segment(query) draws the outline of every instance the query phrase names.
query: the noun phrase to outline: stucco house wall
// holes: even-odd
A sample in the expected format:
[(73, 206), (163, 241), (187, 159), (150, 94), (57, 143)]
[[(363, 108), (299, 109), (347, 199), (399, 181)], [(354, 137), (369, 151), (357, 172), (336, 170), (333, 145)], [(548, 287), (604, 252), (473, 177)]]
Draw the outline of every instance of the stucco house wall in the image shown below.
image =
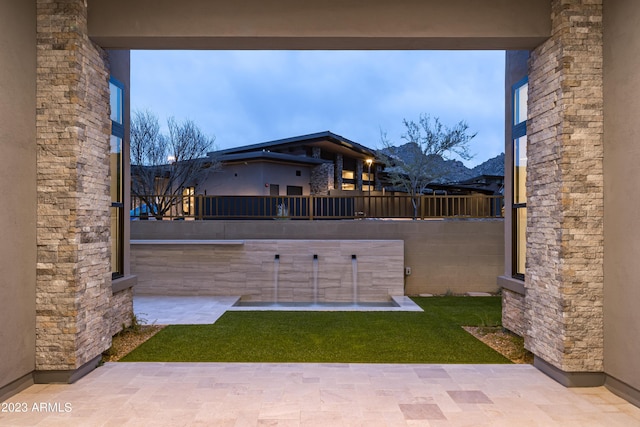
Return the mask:
[[(223, 164), (220, 170), (211, 173), (203, 183), (198, 186), (197, 193), (209, 195), (226, 195), (269, 196), (272, 184), (279, 185), (279, 195), (286, 195), (286, 189), (288, 185), (302, 187), (304, 195), (310, 195), (310, 168), (306, 165), (296, 165), (268, 162), (244, 162), (240, 163)], [(300, 170), (300, 177), (295, 173)]]
[(0, 118), (0, 148), (5, 159), (10, 159), (10, 165), (0, 170), (0, 193), (9, 202), (0, 212), (0, 333), (0, 402), (9, 394), (16, 392), (32, 383), (31, 373), (35, 367), (35, 356), (36, 256), (36, 145), (36, 11), (35, 2), (15, 1), (0, 2), (0, 82)]
[(640, 301), (640, 287), (637, 282), (640, 275), (640, 226), (636, 214), (640, 209), (640, 200), (636, 183), (640, 181), (640, 169), (637, 164), (640, 157), (640, 123), (637, 119), (640, 115), (640, 27), (640, 2), (632, 0), (605, 0), (604, 5), (603, 87), (604, 98), (604, 369), (607, 374), (607, 385), (623, 396), (640, 406), (640, 340), (640, 311), (637, 306)]

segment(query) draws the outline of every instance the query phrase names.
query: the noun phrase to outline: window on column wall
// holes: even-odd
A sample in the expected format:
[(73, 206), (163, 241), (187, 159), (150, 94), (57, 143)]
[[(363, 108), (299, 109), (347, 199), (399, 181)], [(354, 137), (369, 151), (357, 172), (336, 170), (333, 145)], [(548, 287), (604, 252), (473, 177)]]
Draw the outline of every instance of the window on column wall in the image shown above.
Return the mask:
[(524, 78), (513, 87), (513, 115), (514, 119), (512, 125), (513, 181), (512, 218), (513, 227), (512, 242), (513, 276), (524, 280), (526, 260), (526, 228), (527, 212), (526, 208), (527, 198), (526, 190), (527, 146), (526, 124), (527, 120), (528, 79)]
[(124, 86), (112, 77), (110, 80), (110, 100), (112, 129), (111, 134), (110, 165), (111, 222), (111, 262), (112, 278), (123, 277), (123, 263), (124, 257), (123, 253), (124, 229), (124, 201), (122, 145), (124, 137), (124, 124), (123, 117), (124, 105), (123, 101), (124, 97)]

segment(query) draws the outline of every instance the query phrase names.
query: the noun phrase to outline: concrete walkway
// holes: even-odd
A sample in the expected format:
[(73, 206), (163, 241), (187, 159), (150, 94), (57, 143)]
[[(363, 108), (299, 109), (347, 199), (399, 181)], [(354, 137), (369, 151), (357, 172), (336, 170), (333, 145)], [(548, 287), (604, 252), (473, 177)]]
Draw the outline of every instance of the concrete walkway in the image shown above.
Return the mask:
[(293, 311), (332, 311), (336, 310), (345, 311), (424, 311), (407, 296), (392, 297), (396, 306), (373, 306), (363, 305), (359, 306), (332, 304), (312, 306), (307, 304), (293, 305), (284, 303), (281, 305), (233, 306), (240, 300), (239, 296), (231, 297), (209, 296), (155, 296), (145, 295), (134, 297), (134, 312), (138, 318), (148, 324), (168, 325), (173, 324), (213, 324), (227, 311), (276, 311), (280, 310)]
[(373, 427), (380, 426), (592, 426), (622, 427), (640, 426), (640, 409), (615, 396), (604, 388), (566, 389), (529, 365), (394, 365), (346, 364), (133, 363), (107, 363), (72, 385), (34, 385), (10, 399), (2, 408), (22, 408), (27, 412), (0, 412), (0, 426), (316, 426), (320, 427), (351, 426)]
[(212, 324), (240, 299), (240, 297), (198, 296), (145, 296), (134, 296), (134, 312), (140, 321), (149, 324), (167, 325), (174, 324)]

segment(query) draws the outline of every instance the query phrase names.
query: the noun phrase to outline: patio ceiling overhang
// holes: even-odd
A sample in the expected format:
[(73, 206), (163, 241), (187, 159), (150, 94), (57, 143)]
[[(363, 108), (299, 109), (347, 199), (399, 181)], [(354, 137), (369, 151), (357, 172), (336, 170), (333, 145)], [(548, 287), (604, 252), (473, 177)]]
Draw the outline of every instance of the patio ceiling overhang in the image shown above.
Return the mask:
[(103, 48), (118, 49), (406, 49), (532, 49), (548, 38), (551, 32), (549, 0), (448, 0), (373, 0), (366, 2), (355, 0), (329, 0), (314, 3), (312, 7), (298, 0), (183, 0), (179, 2), (171, 0), (88, 0), (89, 36)]

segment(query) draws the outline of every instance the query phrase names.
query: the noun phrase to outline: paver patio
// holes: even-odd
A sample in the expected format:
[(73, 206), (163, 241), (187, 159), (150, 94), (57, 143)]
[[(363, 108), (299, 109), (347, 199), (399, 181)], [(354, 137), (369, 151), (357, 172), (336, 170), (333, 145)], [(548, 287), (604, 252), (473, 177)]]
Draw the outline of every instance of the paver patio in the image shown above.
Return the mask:
[[(0, 413), (0, 426), (229, 426), (411, 426), (631, 426), (640, 425), (640, 409), (602, 388), (566, 389), (529, 365), (402, 365), (346, 364), (144, 363), (107, 363), (72, 385), (53, 384), (33, 386), (11, 398), (8, 403), (26, 403), (27, 413)], [(49, 404), (49, 412), (34, 411), (43, 403)]]

